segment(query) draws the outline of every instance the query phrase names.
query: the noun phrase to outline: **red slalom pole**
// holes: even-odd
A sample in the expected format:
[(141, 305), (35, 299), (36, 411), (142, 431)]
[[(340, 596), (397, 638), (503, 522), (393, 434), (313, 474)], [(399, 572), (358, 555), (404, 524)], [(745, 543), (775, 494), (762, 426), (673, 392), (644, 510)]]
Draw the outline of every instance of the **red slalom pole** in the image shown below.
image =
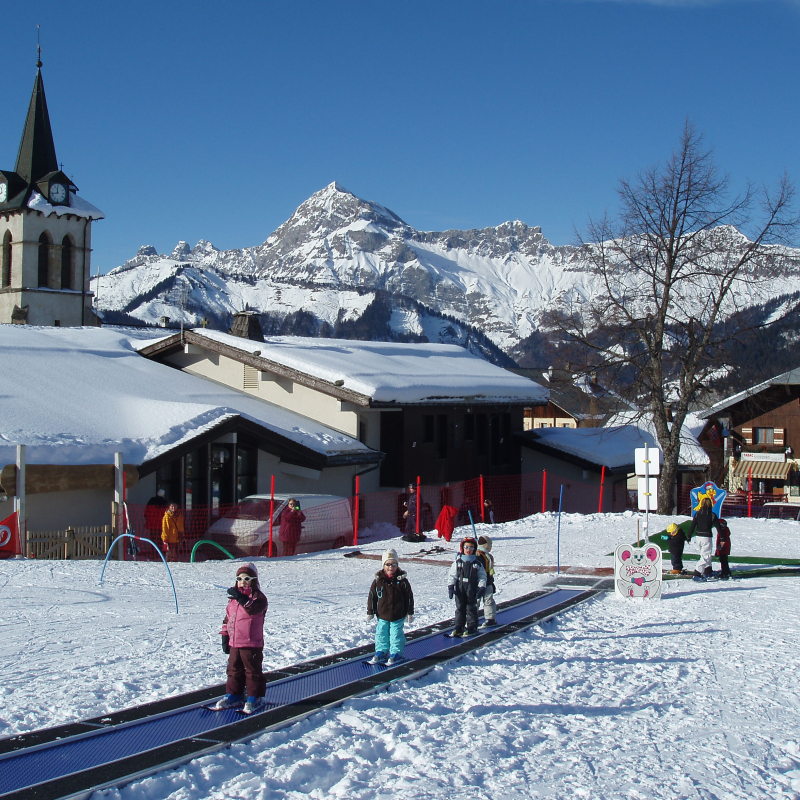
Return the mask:
[(598, 513), (602, 513), (602, 509), (603, 493), (604, 484), (605, 466), (603, 465), (601, 469), (601, 482), (600, 487), (599, 500)]
[(481, 517), (481, 521), (485, 524), (485, 506), (484, 483), (484, 476), (480, 475), (479, 479), (480, 483), (480, 495)]
[(358, 542), (358, 529), (359, 507), (359, 486), (360, 476), (356, 475), (355, 480), (355, 490), (354, 513), (354, 546), (357, 546)]
[(416, 532), (418, 536), (420, 532), (420, 509), (421, 503), (420, 488), (421, 480), (420, 476), (417, 476), (417, 488), (416, 492), (417, 496), (416, 501)]
[(748, 518), (752, 517), (752, 466), (749, 466), (748, 473)]
[(547, 486), (546, 477), (546, 470), (543, 470), (543, 479), (542, 502), (542, 513), (546, 513), (546, 484)]
[(274, 506), (274, 490), (275, 480), (274, 473), (271, 477), (271, 493), (270, 512), (269, 535), (268, 556), (273, 557), (273, 528)]

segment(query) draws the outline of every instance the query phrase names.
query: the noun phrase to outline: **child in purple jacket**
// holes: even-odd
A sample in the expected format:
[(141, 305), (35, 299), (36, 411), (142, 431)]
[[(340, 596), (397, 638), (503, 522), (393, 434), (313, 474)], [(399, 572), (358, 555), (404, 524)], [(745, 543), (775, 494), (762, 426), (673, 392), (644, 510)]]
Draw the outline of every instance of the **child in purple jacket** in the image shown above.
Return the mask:
[(251, 562), (238, 568), (236, 575), (236, 585), (226, 591), (230, 598), (221, 630), (223, 652), (229, 655), (227, 671), (226, 696), (218, 701), (215, 707), (218, 710), (242, 707), (243, 714), (253, 714), (264, 702), (266, 684), (262, 670), (264, 637), (263, 633), (264, 619), (268, 605), (267, 596), (259, 589), (257, 568)]

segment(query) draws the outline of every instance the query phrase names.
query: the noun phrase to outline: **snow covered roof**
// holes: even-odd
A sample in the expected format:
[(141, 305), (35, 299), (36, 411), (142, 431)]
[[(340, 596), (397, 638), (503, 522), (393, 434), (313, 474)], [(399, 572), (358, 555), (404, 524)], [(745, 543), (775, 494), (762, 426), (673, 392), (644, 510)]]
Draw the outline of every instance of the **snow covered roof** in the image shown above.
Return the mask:
[(772, 386), (783, 386), (796, 385), (800, 384), (800, 368), (796, 368), (769, 379), (729, 397), (715, 404), (708, 409), (699, 414), (700, 418), (706, 419), (717, 415), (740, 402), (759, 393)]
[[(549, 390), (540, 385), (487, 362), (457, 345), (377, 342), (283, 336), (267, 337), (262, 343), (207, 329), (193, 329), (189, 338), (191, 342), (214, 349), (216, 343), (247, 356), (256, 356), (265, 362), (262, 367), (266, 372), (272, 367), (288, 369), (306, 376), (314, 382), (315, 388), (335, 394), (337, 387), (360, 396), (371, 404), (436, 404), (458, 402), (467, 403), (523, 403), (546, 402)], [(150, 356), (155, 349), (149, 341), (138, 348)], [(177, 335), (163, 341), (164, 346), (181, 342)]]
[(33, 192), (28, 201), (27, 206), (48, 216), (53, 213), (58, 216), (69, 214), (94, 220), (106, 218), (104, 213), (93, 205), (76, 194), (72, 193), (70, 196), (70, 206), (57, 206), (51, 205), (39, 192)]
[[(645, 420), (628, 420), (622, 415), (618, 415), (604, 428), (540, 428), (521, 435), (522, 443), (534, 447), (538, 444), (612, 470), (630, 466), (634, 463), (634, 450), (647, 444), (651, 447), (658, 445), (652, 424)], [(711, 462), (692, 431), (689, 419), (683, 429), (679, 467), (705, 467)]]
[(27, 462), (38, 464), (113, 463), (113, 452), (122, 451), (127, 464), (142, 464), (185, 445), (227, 422), (244, 420), (283, 450), (330, 464), (347, 460), (376, 461), (377, 453), (356, 440), (297, 413), (139, 356), (134, 346), (142, 343), (138, 336), (151, 337), (153, 332), (88, 328), (44, 328), (0, 324), (0, 347), (3, 353), (2, 413), (0, 417), (0, 465), (15, 461), (15, 444), (27, 444)]

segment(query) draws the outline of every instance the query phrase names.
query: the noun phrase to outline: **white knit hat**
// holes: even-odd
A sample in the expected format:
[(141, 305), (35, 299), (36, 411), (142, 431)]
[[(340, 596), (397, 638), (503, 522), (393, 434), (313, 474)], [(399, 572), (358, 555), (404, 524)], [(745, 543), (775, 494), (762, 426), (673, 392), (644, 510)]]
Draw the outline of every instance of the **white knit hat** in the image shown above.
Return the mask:
[(395, 550), (389, 547), (384, 553), (382, 557), (382, 567), (388, 561), (396, 561), (399, 566), (399, 561), (398, 556)]
[(248, 574), (252, 577), (257, 578), (258, 576), (258, 572), (256, 566), (251, 562), (241, 565), (237, 570), (236, 575), (244, 573)]

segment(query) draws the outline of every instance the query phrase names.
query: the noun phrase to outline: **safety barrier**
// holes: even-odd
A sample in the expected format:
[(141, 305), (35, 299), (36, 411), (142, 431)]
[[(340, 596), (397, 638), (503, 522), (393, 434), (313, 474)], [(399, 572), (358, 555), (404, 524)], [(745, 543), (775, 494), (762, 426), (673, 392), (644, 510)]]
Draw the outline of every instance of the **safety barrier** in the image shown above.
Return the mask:
[[(624, 511), (628, 500), (625, 481), (593, 483), (577, 480), (548, 471), (506, 476), (482, 476), (464, 481), (432, 485), (415, 482), (412, 492), (391, 490), (363, 493), (302, 510), (303, 517), (297, 542), (286, 536), (283, 501), (269, 499), (247, 500), (236, 506), (197, 506), (183, 511), (185, 532), (177, 553), (170, 551), (170, 558), (181, 560), (216, 559), (224, 556), (212, 544), (222, 548), (235, 557), (284, 556), (386, 540), (404, 535), (429, 537), (443, 527), (440, 520), (443, 510), (450, 521), (447, 531), (469, 525), (470, 513), (476, 523), (498, 523), (516, 520), (541, 512), (588, 513)], [(151, 507), (127, 504), (129, 529), (160, 542), (160, 519)], [(138, 558), (148, 558), (148, 553), (139, 553)]]

